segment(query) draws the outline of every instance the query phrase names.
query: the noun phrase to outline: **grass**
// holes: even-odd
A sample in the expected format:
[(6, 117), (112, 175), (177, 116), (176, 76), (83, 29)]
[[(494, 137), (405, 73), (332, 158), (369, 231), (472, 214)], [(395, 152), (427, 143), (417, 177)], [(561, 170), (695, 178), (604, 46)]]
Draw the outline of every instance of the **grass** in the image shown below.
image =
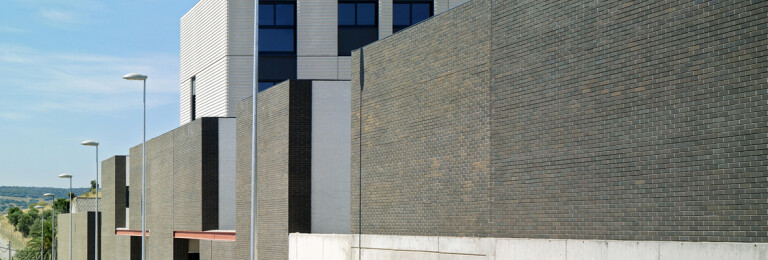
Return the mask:
[(26, 245), (26, 243), (32, 238), (24, 238), (21, 232), (15, 231), (13, 226), (10, 224), (4, 215), (0, 220), (0, 235), (6, 240), (11, 241), (12, 247), (16, 250), (22, 250)]

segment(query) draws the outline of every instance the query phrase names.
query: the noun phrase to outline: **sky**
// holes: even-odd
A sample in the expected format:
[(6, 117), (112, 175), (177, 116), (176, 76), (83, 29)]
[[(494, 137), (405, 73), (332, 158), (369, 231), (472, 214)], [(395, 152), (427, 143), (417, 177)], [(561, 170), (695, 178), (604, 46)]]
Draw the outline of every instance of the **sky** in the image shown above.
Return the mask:
[(56, 177), (62, 173), (73, 174), (73, 187), (87, 187), (96, 175), (96, 153), (94, 148), (79, 144), (88, 139), (99, 141), (99, 161), (118, 155), (127, 155), (130, 148), (142, 142), (142, 81), (126, 81), (121, 78), (124, 74), (136, 72), (148, 75), (147, 86), (147, 139), (160, 135), (179, 126), (179, 19), (198, 1), (194, 0), (138, 0), (124, 1), (78, 0), (57, 1), (47, 0), (3, 0), (3, 6), (0, 10), (0, 186), (27, 186), (68, 187), (68, 181)]

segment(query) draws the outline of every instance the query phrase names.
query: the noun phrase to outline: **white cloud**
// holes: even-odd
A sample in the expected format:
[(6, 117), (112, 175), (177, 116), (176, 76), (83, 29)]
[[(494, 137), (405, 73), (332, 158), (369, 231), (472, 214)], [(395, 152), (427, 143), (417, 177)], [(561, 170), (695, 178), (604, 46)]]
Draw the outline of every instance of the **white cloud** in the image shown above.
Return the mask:
[(51, 9), (40, 9), (40, 15), (51, 22), (58, 23), (73, 23), (77, 22), (74, 13), (66, 11), (57, 10)]
[[(148, 82), (148, 107), (178, 102), (178, 59), (175, 55), (155, 54), (127, 57), (81, 53), (70, 53), (48, 52), (32, 49), (21, 46), (0, 44), (0, 82), (0, 88), (4, 93), (0, 98), (0, 111), (13, 111), (19, 115), (26, 112), (66, 111), (92, 113), (106, 113), (137, 108), (136, 103), (140, 101), (142, 86), (140, 82), (122, 80), (123, 75), (132, 72), (144, 73), (150, 76)], [(0, 117), (13, 118), (11, 113)]]

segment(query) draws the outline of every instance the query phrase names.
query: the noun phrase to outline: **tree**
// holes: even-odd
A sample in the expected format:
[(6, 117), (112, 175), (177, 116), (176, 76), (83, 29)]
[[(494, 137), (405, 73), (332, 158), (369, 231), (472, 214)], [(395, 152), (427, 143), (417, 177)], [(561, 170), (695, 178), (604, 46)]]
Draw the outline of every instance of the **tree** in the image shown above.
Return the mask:
[(58, 213), (69, 213), (69, 201), (68, 199), (60, 198), (55, 200), (53, 208)]
[[(52, 227), (52, 223), (49, 221), (41, 221), (39, 220), (35, 222), (29, 236), (32, 238), (27, 244), (23, 250), (18, 252), (16, 256), (19, 259), (41, 259), (41, 245), (43, 249), (43, 256), (42, 258), (46, 259), (51, 257), (52, 249), (51, 251), (52, 245), (53, 237), (51, 233)], [(44, 231), (43, 230), (42, 239), (40, 232), (41, 223), (42, 223)]]
[(24, 214), (19, 220), (17, 226), (16, 225), (17, 230), (23, 234), (24, 236), (28, 236), (30, 233), (31, 229), (30, 229), (32, 224), (33, 224), (35, 219), (32, 215), (28, 214)]
[(17, 207), (13, 207), (7, 212), (9, 212), (7, 216), (9, 223), (15, 226), (16, 226), (19, 220), (24, 214), (21, 210), (21, 209)]
[(96, 189), (97, 184), (95, 180), (91, 180), (90, 184), (91, 182), (91, 185), (90, 192), (94, 192)]

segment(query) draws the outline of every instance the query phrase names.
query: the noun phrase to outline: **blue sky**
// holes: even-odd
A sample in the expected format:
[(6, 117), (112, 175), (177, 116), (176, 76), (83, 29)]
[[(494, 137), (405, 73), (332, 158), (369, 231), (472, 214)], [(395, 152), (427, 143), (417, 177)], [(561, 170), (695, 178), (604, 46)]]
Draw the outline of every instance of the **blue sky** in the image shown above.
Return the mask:
[(95, 152), (93, 148), (79, 145), (82, 140), (92, 139), (100, 142), (100, 160), (116, 155), (126, 155), (130, 147), (141, 143), (141, 81), (124, 81), (121, 76), (130, 72), (147, 73), (148, 98), (147, 129), (148, 140), (179, 126), (179, 19), (198, 1), (194, 0), (173, 0), (89, 1), (5, 0), (0, 11), (0, 186), (42, 186), (65, 187), (69, 184), (55, 176), (62, 173), (74, 174), (74, 187), (85, 187), (95, 176)]

